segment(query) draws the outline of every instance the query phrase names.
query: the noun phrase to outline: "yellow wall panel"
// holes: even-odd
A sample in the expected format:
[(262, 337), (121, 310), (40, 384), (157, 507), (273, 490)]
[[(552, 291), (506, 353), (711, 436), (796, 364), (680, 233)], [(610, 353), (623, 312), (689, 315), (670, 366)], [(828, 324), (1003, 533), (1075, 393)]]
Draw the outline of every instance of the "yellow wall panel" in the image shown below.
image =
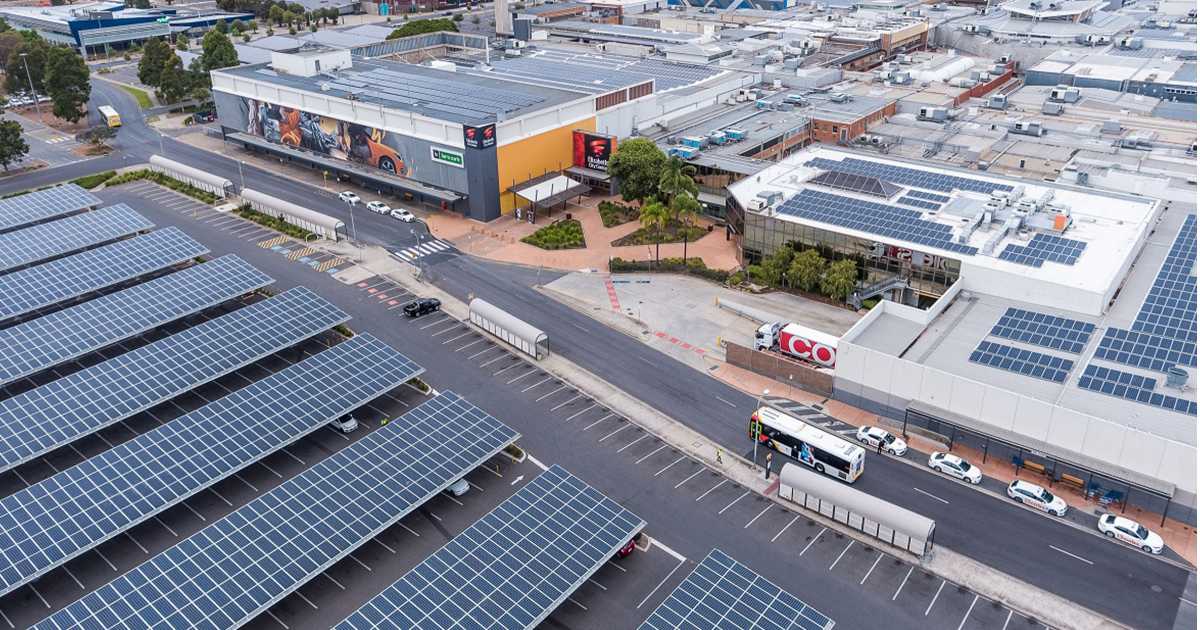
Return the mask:
[(589, 131), (596, 131), (596, 118), (591, 117), (509, 144), (497, 147), (497, 163), (502, 213), (511, 213), (517, 205), (522, 205), (513, 193), (506, 192), (510, 187), (539, 176), (549, 171), (558, 171), (572, 166), (572, 132), (577, 129)]

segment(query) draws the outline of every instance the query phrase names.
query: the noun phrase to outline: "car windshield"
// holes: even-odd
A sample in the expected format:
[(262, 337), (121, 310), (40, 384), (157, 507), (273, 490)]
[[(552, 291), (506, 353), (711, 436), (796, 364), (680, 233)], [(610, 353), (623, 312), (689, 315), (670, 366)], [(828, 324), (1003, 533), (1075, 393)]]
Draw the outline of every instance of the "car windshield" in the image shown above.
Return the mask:
[(895, 441), (896, 438), (890, 434), (885, 433), (882, 438), (885, 443), (890, 444)]
[(1040, 488), (1035, 491), (1035, 495), (1042, 501), (1046, 503), (1050, 503), (1054, 500), (1054, 496), (1045, 489)]
[(1149, 534), (1148, 530), (1143, 526), (1137, 525), (1134, 530), (1138, 538), (1145, 540)]
[(960, 460), (956, 465), (960, 470), (964, 471), (968, 471), (972, 466), (968, 463)]

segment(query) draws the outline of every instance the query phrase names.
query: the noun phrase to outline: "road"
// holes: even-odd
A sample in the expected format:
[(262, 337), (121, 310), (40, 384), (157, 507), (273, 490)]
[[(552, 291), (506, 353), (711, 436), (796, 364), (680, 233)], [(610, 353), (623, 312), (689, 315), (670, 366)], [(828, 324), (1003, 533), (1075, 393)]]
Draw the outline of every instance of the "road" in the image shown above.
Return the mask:
[[(938, 520), (937, 543), (1137, 628), (1170, 628), (1177, 617), (1189, 572), (1130, 550), (901, 462), (872, 455), (858, 488)], [(433, 255), (420, 262), (438, 286), (462, 299), (470, 292), (512, 312), (548, 333), (554, 351), (644, 402), (737, 451), (750, 450), (743, 427), (755, 405), (754, 398), (668, 358), (648, 346), (549, 299), (534, 290), (532, 285), (552, 279), (548, 272), (491, 263), (459, 255)], [(94, 80), (94, 104), (112, 104), (126, 122), (117, 139), (113, 156), (43, 171), (0, 183), (0, 194), (61, 181), (106, 168), (142, 162), (159, 149), (160, 135), (143, 124), (133, 100), (117, 87)], [(337, 216), (349, 223), (348, 209), (331, 194), (247, 165), (244, 177), (258, 190)], [(395, 249), (416, 243), (407, 225), (362, 211), (354, 213), (361, 240)], [(241, 183), (237, 164), (234, 160), (166, 138), (162, 140), (167, 156)], [(509, 392), (479, 383), (483, 406), (512, 405)], [(442, 359), (431, 357), (421, 363), (432, 366)], [(997, 540), (1000, 530), (1010, 535)]]

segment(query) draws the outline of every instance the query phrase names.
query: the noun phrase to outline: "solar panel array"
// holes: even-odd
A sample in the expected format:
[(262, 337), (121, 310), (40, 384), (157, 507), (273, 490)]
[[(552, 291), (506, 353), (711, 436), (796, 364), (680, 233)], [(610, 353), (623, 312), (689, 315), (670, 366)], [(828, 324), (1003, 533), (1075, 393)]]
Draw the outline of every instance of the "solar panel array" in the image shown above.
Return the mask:
[(809, 180), (809, 183), (818, 184), (837, 189), (844, 190), (877, 197), (890, 198), (898, 193), (901, 189), (896, 186), (873, 177), (834, 171), (826, 171)]
[(1180, 229), (1132, 327), (1135, 331), (1196, 342), (1197, 314), (1197, 282), (1194, 273), (1197, 256), (1196, 236), (1197, 232), (1196, 215), (1189, 215)]
[(807, 219), (858, 230), (900, 240), (917, 243), (950, 251), (970, 255), (977, 253), (977, 248), (953, 242), (951, 226), (922, 219), (920, 212), (894, 206), (837, 195), (811, 189), (804, 189), (781, 205), (778, 212)]
[(517, 111), (544, 102), (543, 98), (524, 91), (500, 89), (466, 81), (453, 82), (416, 72), (406, 72), (394, 69), (374, 68), (368, 71), (344, 73), (328, 83), (331, 87), (412, 108), (432, 110), (460, 122), (477, 122), (484, 119), (495, 119), (498, 115)]
[(386, 628), (441, 630), (447, 628), (533, 628), (548, 615), (646, 525), (643, 520), (557, 465), (547, 470), (336, 626), (340, 630)]
[(981, 341), (968, 359), (972, 362), (1010, 371), (1024, 375), (1059, 383), (1064, 381), (1074, 365), (1073, 361), (1050, 355), (987, 341)]
[(194, 627), (229, 628), (241, 625), (374, 536), (516, 440), (518, 433), (455, 394), (447, 391), (366, 436), (40, 623), (37, 628), (173, 628)]
[(1152, 392), (1158, 383), (1155, 379), (1092, 364), (1086, 367), (1079, 381), (1079, 387), (1093, 391), (1186, 414), (1194, 418), (1197, 414), (1197, 402)]
[(914, 189), (907, 192), (906, 195), (910, 197), (931, 201), (941, 204), (947, 203), (951, 200), (949, 196), (941, 195), (938, 194)]
[(641, 630), (675, 630), (681, 628), (696, 630), (832, 630), (834, 621), (718, 549), (713, 549), (704, 559), (650, 616), (641, 626)]
[(907, 205), (930, 211), (936, 211), (941, 207), (940, 204), (908, 196), (903, 196), (897, 202)]
[(950, 192), (955, 189), (989, 194), (996, 190), (1010, 191), (1013, 187), (1009, 185), (992, 183), (987, 181), (937, 173), (854, 158), (844, 158), (838, 161), (826, 158), (814, 158), (805, 163), (806, 166), (829, 170), (866, 175), (903, 185), (945, 192)]
[(273, 298), (246, 307), (104, 361), (0, 402), (0, 471), (8, 469), (149, 408), (348, 320), (349, 316), (307, 288), (297, 287)]
[(1070, 265), (1074, 265), (1086, 247), (1087, 242), (1039, 233), (1026, 245), (1009, 244), (999, 255), (999, 259), (1034, 267), (1041, 267), (1046, 261)]
[(1095, 325), (1090, 323), (1017, 308), (1010, 307), (991, 330), (991, 335), (1076, 354), (1082, 352), (1095, 329)]
[(0, 331), (0, 385), (6, 384), (234, 298), (272, 283), (273, 279), (234, 255), (226, 256), (67, 308)]
[(1196, 341), (1185, 341), (1133, 331), (1110, 327), (1106, 331), (1095, 354), (1095, 358), (1158, 372), (1166, 373), (1170, 367), (1182, 366), (1197, 367)]
[[(359, 335), (108, 450), (58, 474), (0, 500), (0, 594), (6, 593), (164, 510), (419, 374), (421, 369), (398, 352), (369, 335)], [(338, 484), (351, 482), (346, 478), (337, 478)]]
[(168, 228), (100, 247), (0, 276), (0, 294), (5, 298), (0, 304), (0, 321), (25, 314), (191, 260), (208, 252), (208, 248), (197, 242), (175, 227)]
[(0, 200), (0, 232), (6, 231), (78, 211), (99, 206), (102, 201), (76, 184), (67, 184)]
[(152, 223), (124, 203), (11, 232), (0, 234), (0, 272), (6, 271), (137, 233), (154, 227)]

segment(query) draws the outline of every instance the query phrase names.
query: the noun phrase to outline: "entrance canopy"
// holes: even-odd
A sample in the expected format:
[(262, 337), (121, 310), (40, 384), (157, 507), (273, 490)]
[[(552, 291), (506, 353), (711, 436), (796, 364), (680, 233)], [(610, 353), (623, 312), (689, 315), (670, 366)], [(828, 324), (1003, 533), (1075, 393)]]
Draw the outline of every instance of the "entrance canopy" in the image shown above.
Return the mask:
[(552, 172), (513, 186), (508, 191), (531, 203), (533, 208), (548, 208), (584, 194), (590, 190), (590, 186), (579, 182), (557, 172)]

